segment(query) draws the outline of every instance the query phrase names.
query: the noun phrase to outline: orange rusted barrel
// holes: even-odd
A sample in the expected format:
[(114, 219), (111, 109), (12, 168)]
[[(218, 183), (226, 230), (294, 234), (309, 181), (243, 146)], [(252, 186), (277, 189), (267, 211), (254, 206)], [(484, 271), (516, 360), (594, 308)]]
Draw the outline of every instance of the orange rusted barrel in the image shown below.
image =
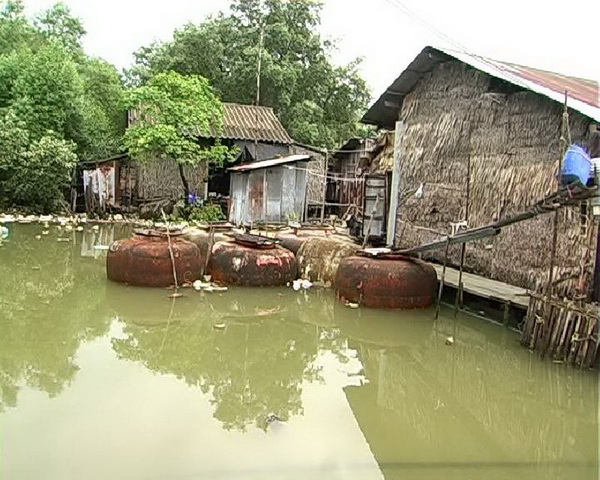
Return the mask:
[[(107, 275), (110, 280), (135, 286), (156, 287), (166, 287), (174, 285), (173, 264), (170, 256), (168, 238), (164, 232), (152, 230), (136, 230), (133, 239), (120, 240), (116, 241), (110, 246), (107, 257)], [(200, 278), (204, 265), (204, 261), (199, 248), (191, 242), (183, 240), (178, 233), (170, 233), (173, 256), (178, 283), (192, 282)]]
[(429, 306), (434, 302), (436, 294), (437, 278), (436, 272), (433, 267), (422, 261), (406, 257), (398, 257), (383, 259), (358, 256), (352, 256), (341, 260), (334, 283), (339, 299), (353, 303), (357, 303), (365, 307), (392, 309), (403, 309), (424, 308)]
[(256, 286), (283, 286), (297, 277), (297, 265), (295, 255), (290, 251), (277, 245), (273, 245), (266, 248), (260, 248), (233, 242), (218, 242), (213, 247), (209, 262), (208, 271), (213, 281), (225, 285)]

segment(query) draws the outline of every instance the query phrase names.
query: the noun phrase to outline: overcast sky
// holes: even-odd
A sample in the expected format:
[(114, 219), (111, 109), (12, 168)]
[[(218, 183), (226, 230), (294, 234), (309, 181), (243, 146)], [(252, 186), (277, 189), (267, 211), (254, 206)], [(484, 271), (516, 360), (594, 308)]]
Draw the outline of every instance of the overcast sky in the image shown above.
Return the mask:
[[(335, 62), (345, 62), (357, 56), (364, 57), (362, 72), (377, 97), (402, 71), (425, 45), (451, 46), (458, 43), (470, 53), (581, 77), (600, 79), (600, 61), (598, 53), (599, 34), (597, 28), (600, 17), (600, 0), (570, 0), (564, 3), (533, 0), (506, 0), (495, 2), (479, 0), (325, 0), (321, 35), (338, 40), (339, 50), (334, 57)], [(81, 18), (88, 33), (83, 44), (88, 54), (97, 55), (124, 69), (131, 64), (133, 51), (156, 40), (168, 40), (174, 30), (188, 22), (200, 22), (208, 15), (228, 8), (229, 0), (65, 0), (75, 14)], [(25, 0), (29, 15), (53, 5), (54, 0)], [(445, 40), (431, 30), (452, 40)]]

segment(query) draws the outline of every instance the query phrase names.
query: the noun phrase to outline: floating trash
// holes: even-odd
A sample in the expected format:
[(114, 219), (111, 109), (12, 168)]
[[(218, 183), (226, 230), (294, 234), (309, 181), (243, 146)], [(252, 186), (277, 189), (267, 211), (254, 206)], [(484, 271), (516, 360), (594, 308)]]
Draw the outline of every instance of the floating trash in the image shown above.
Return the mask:
[(96, 250), (106, 251), (109, 250), (109, 246), (107, 245), (94, 245), (93, 249), (94, 248)]
[(452, 346), (454, 343), (454, 337), (452, 336), (448, 336), (445, 341), (445, 345), (450, 346)]
[(71, 240), (72, 239), (68, 238), (60, 237), (62, 238), (57, 238), (57, 241), (60, 242), (70, 242)]
[(295, 291), (299, 291), (300, 289), (304, 289), (306, 290), (312, 287), (313, 283), (309, 280), (305, 279), (297, 279), (292, 282), (292, 287)]
[(76, 229), (76, 231), (80, 232), (84, 231), (84, 228), (82, 226), (78, 226)]
[(3, 239), (7, 238), (9, 235), (9, 229), (5, 226), (0, 226), (0, 237)]
[(195, 290), (200, 291), (207, 288), (211, 286), (210, 282), (203, 282), (199, 280), (197, 280), (192, 283), (192, 286)]
[(221, 322), (222, 323), (217, 323), (213, 325), (213, 328), (219, 330), (224, 330), (226, 328), (226, 324)]
[(50, 232), (48, 230), (44, 230), (43, 232), (42, 230), (42, 235), (48, 235)]
[(359, 304), (358, 303), (346, 302), (345, 305), (346, 307), (354, 309), (358, 309), (359, 308)]

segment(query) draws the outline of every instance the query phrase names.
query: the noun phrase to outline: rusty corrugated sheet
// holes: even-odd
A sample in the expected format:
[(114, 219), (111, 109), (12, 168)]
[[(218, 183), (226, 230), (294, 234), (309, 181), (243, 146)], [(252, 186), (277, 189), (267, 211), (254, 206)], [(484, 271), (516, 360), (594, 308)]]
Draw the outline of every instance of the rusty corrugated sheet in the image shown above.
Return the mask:
[(600, 122), (600, 91), (598, 82), (545, 71), (494, 60), (463, 52), (428, 46), (421, 51), (411, 63), (374, 103), (362, 118), (362, 122), (390, 129), (394, 128), (403, 99), (415, 86), (423, 76), (434, 69), (438, 64), (455, 59), (490, 75), (541, 95), (560, 103), (564, 102), (564, 94), (567, 90), (569, 98), (568, 103), (570, 108), (592, 119)]
[(287, 144), (291, 144), (293, 141), (275, 114), (272, 108), (268, 107), (236, 104), (232, 103), (225, 103), (224, 108), (225, 112), (222, 138), (241, 140), (253, 140)]
[(591, 80), (577, 78), (524, 66), (502, 62), (487, 60), (493, 63), (497, 64), (500, 68), (505, 69), (527, 81), (529, 81), (554, 91), (562, 95), (566, 90), (570, 97), (585, 103), (596, 107), (600, 107), (598, 83)]

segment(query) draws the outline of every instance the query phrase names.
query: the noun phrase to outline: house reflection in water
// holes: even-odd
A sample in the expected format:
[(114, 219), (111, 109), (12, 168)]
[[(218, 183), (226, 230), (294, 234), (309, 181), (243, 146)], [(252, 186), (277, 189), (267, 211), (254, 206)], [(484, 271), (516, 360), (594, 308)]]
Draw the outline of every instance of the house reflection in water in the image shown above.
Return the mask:
[(425, 338), (411, 345), (383, 346), (363, 337), (352, 340), (350, 344), (360, 352), (369, 385), (345, 387), (347, 399), (386, 479), (446, 479), (485, 478), (556, 479), (563, 478), (598, 479), (598, 390), (594, 373), (548, 364), (520, 347), (513, 332), (499, 333), (500, 327), (475, 321), (466, 325), (463, 318), (452, 347), (445, 346), (445, 338), (455, 330), (450, 321), (435, 326)]

